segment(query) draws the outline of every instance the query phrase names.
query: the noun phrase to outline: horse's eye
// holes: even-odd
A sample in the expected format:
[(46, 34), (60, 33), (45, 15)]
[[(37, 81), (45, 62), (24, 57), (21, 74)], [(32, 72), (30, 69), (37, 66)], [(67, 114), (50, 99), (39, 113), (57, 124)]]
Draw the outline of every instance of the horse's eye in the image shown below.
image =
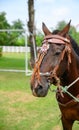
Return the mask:
[(62, 52), (58, 51), (60, 52), (56, 52), (55, 55), (58, 55)]

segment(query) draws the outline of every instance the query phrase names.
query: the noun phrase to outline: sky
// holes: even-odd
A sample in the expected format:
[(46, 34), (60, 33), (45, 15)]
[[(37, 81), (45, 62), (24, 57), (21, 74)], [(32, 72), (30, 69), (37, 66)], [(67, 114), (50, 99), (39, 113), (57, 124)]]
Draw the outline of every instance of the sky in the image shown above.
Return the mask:
[[(40, 30), (41, 30), (42, 22), (44, 22), (49, 29), (51, 28), (55, 28), (58, 22), (63, 20), (67, 22), (69, 22), (70, 19), (73, 21), (70, 23), (76, 27), (79, 22), (79, 0), (34, 0), (35, 4), (34, 2), (35, 14), (35, 24), (37, 29)], [(18, 19), (22, 20), (23, 21), (25, 25), (27, 25), (28, 17), (28, 6), (27, 4), (28, 0), (0, 0), (0, 12), (5, 11), (6, 13), (6, 17), (9, 23), (13, 23), (11, 22), (14, 21)]]

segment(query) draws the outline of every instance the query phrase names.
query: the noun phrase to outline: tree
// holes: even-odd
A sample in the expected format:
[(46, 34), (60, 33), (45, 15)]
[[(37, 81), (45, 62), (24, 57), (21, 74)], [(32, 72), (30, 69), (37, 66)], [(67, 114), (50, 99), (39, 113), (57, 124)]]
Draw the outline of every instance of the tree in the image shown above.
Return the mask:
[(13, 23), (12, 28), (15, 29), (24, 29), (23, 26), (24, 26), (23, 22), (19, 19), (12, 22)]
[[(7, 29), (11, 26), (10, 25), (7, 20), (6, 17), (6, 13), (4, 12), (0, 12), (0, 29)], [(9, 33), (5, 32), (0, 32), (0, 45), (4, 45), (7, 44), (7, 34)], [(6, 40), (6, 44), (5, 42)]]
[(37, 46), (41, 46), (42, 44), (42, 43), (44, 36), (41, 32), (38, 32), (36, 35), (36, 40)]
[[(9, 45), (20, 45), (18, 46), (23, 45), (24, 45), (25, 41), (24, 43), (24, 37), (23, 33), (25, 32), (19, 31), (15, 32), (9, 32), (8, 37), (9, 35)], [(11, 27), (11, 29), (16, 29), (14, 30), (19, 29), (25, 29), (23, 28), (24, 26), (23, 22), (19, 19), (14, 21), (13, 20)]]
[[(0, 32), (0, 45), (7, 45), (5, 46), (11, 45), (9, 46), (14, 45), (25, 45), (24, 38), (24, 32), (12, 32), (6, 31), (8, 32)], [(6, 18), (6, 13), (5, 12), (1, 12), (0, 15), (0, 27), (1, 31), (3, 29), (25, 29), (23, 28), (24, 26), (24, 25), (22, 21), (20, 19), (13, 21), (12, 25), (9, 24)]]
[(10, 26), (10, 25), (7, 20), (6, 17), (6, 13), (4, 12), (0, 12), (0, 29), (6, 29), (4, 28), (8, 29)]
[(64, 21), (59, 21), (56, 27), (56, 29), (61, 30), (66, 26), (66, 22), (63, 20)]
[(28, 0), (28, 13), (29, 19), (28, 23), (29, 37), (30, 48), (31, 56), (30, 62), (32, 67), (34, 67), (35, 59), (35, 54), (34, 56), (35, 51), (34, 53), (34, 48), (33, 44), (35, 44), (35, 49), (36, 51), (35, 37), (35, 31), (34, 18), (34, 0)]

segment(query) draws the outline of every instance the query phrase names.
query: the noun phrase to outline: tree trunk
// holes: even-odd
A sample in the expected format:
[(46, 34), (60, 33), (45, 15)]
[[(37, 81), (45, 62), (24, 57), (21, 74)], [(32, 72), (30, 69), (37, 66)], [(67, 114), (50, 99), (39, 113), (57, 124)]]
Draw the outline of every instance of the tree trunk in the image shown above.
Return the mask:
[[(28, 9), (29, 19), (28, 23), (29, 37), (30, 48), (31, 60), (30, 58), (31, 67), (34, 67), (35, 61), (35, 57), (36, 51), (35, 53), (36, 49), (35, 38), (35, 32), (34, 19), (34, 0), (28, 0)], [(35, 48), (34, 49), (34, 47), (35, 47)]]

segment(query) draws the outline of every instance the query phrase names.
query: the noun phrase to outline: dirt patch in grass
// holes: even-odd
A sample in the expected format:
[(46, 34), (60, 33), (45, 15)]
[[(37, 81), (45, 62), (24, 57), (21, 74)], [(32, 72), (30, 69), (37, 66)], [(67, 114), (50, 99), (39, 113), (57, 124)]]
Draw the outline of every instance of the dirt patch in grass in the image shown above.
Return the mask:
[(0, 91), (1, 98), (2, 97), (9, 99), (10, 102), (11, 100), (11, 103), (20, 102), (30, 102), (36, 99), (31, 95), (29, 93), (18, 91), (9, 92), (5, 91), (7, 92), (3, 91)]
[(56, 126), (51, 130), (61, 130), (61, 128), (58, 124), (57, 126)]
[(0, 81), (5, 81), (6, 79), (6, 77), (1, 75), (0, 76)]
[[(0, 94), (0, 101), (2, 105), (1, 104), (1, 109), (2, 113), (3, 111), (7, 114), (5, 116), (5, 120), (9, 126), (10, 123), (10, 128), (12, 124), (18, 125), (16, 124), (20, 122), (22, 122), (20, 121), (26, 120), (27, 117), (29, 117), (29, 112), (27, 108), (27, 105), (30, 101), (30, 103), (34, 101), (36, 99), (32, 96), (33, 95), (25, 92), (17, 91), (9, 92), (11, 91), (2, 91), (1, 89)], [(4, 121), (4, 116), (3, 119)]]

